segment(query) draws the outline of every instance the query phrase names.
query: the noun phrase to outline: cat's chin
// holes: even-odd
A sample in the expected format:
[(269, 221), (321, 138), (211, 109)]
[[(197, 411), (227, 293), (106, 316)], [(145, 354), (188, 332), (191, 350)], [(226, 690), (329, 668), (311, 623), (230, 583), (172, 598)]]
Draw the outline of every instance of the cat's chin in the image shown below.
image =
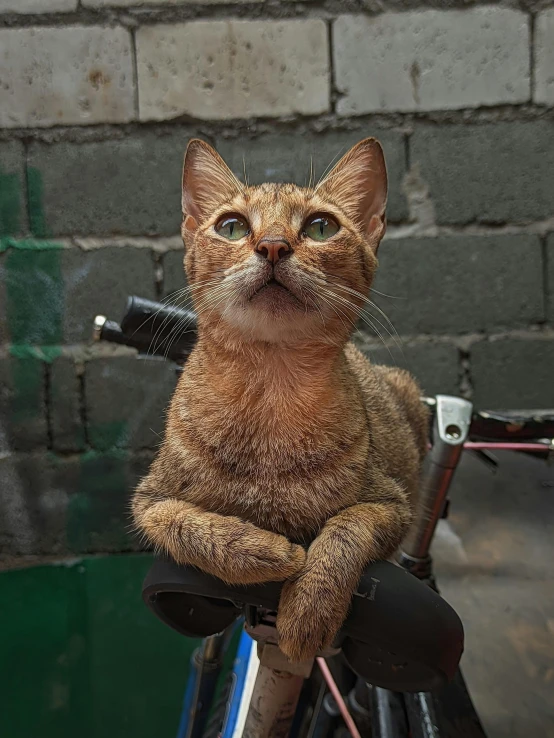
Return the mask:
[(301, 341), (312, 335), (316, 329), (313, 311), (307, 310), (301, 302), (283, 287), (276, 287), (272, 285), (263, 289), (245, 304), (233, 306), (226, 309), (224, 313), (224, 321), (238, 329), (246, 341), (263, 341), (273, 343), (288, 343)]

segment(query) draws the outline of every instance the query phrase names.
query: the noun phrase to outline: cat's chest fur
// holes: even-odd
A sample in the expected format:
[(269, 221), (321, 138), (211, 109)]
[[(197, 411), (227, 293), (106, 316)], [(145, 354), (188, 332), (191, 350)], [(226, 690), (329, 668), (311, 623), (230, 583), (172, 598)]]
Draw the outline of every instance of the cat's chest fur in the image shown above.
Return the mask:
[(316, 381), (291, 387), (284, 382), (269, 383), (263, 375), (246, 386), (227, 386), (225, 394), (211, 390), (203, 394), (185, 380), (175, 396), (171, 414), (177, 433), (172, 435), (176, 450), (186, 466), (187, 485), (185, 493), (188, 500), (208, 510), (226, 515), (236, 515), (261, 527), (282, 533), (295, 540), (305, 540), (315, 535), (327, 519), (339, 510), (358, 502), (366, 470), (368, 451), (367, 430), (364, 413), (353, 393)]

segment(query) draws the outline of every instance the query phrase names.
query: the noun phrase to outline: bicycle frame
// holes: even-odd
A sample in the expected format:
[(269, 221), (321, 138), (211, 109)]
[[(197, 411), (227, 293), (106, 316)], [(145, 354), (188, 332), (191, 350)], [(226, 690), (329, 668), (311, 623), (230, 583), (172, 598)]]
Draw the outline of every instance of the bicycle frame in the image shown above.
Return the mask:
[(227, 630), (220, 634), (203, 639), (202, 646), (193, 653), (190, 664), (190, 672), (185, 692), (178, 731), (177, 738), (201, 738), (206, 724), (217, 683), (221, 670), (226, 649), (237, 623), (233, 623)]

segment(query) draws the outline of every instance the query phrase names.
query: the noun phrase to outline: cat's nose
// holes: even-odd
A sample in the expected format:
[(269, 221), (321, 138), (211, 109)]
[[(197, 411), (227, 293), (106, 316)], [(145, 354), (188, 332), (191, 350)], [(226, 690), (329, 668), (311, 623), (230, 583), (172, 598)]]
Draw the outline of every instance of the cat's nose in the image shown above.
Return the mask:
[(274, 239), (264, 238), (259, 241), (254, 250), (273, 264), (275, 264), (281, 259), (292, 252), (292, 248), (289, 242), (284, 239)]

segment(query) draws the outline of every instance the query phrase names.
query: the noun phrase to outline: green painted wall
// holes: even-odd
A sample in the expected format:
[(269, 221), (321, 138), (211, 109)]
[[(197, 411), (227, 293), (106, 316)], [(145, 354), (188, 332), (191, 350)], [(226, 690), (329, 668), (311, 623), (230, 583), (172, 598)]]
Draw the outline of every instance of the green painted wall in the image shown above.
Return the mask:
[(140, 597), (142, 581), (151, 561), (149, 555), (127, 555), (84, 559), (67, 565), (44, 566), (1, 573), (0, 641), (2, 694), (2, 735), (8, 738), (172, 738), (176, 733), (190, 656), (197, 643), (178, 635), (156, 620), (143, 604)]

